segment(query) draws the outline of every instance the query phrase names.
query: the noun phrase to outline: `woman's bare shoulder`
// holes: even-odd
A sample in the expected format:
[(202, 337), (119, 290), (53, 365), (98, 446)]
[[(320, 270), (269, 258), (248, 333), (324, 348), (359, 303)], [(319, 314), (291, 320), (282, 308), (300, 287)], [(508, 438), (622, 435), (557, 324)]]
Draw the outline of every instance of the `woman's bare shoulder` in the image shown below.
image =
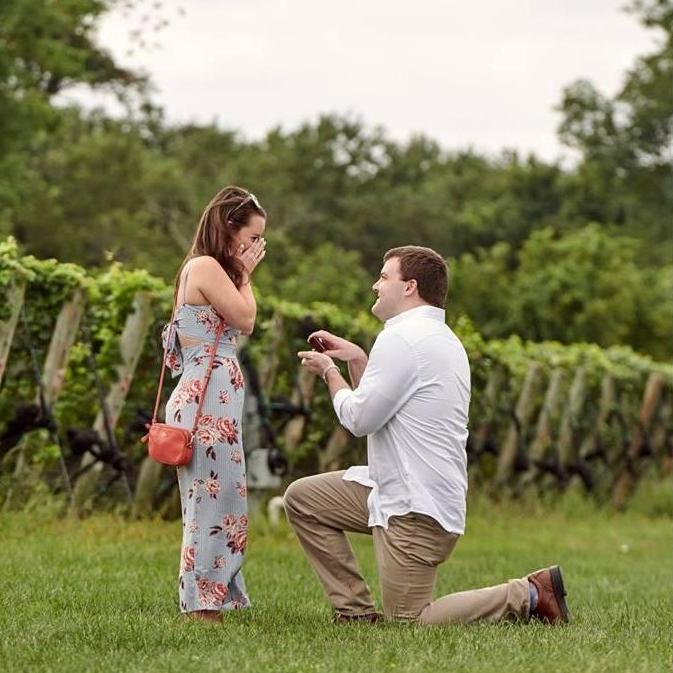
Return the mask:
[(218, 272), (224, 272), (219, 262), (214, 257), (207, 255), (202, 255), (191, 259), (188, 261), (187, 266), (190, 271), (199, 271), (207, 273)]

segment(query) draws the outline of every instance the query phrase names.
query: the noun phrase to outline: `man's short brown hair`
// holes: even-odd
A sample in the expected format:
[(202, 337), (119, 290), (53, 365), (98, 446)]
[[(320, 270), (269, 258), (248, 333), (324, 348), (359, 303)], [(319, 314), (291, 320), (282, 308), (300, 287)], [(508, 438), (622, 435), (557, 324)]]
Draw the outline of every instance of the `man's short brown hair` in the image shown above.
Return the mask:
[(384, 254), (384, 264), (389, 258), (399, 258), (400, 272), (401, 278), (405, 281), (415, 279), (419, 295), (426, 303), (444, 309), (448, 290), (448, 268), (444, 259), (432, 249), (425, 247), (408, 245), (391, 249)]

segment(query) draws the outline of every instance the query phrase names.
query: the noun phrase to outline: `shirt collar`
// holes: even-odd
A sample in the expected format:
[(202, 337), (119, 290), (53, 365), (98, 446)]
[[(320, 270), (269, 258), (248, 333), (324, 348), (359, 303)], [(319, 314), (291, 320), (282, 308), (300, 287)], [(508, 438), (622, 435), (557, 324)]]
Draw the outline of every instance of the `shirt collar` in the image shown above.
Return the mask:
[(404, 320), (409, 318), (420, 317), (424, 317), (443, 322), (445, 322), (445, 310), (431, 305), (422, 305), (405, 311), (385, 321), (384, 328), (387, 328)]

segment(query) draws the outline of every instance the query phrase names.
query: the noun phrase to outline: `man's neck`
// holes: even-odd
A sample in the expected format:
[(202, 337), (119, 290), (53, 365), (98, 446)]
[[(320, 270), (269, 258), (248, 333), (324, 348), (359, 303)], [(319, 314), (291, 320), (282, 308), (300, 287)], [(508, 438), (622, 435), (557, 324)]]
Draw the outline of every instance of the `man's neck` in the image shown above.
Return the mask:
[(409, 311), (413, 309), (425, 306), (426, 307), (431, 305), (426, 302), (421, 301), (417, 301), (412, 303), (406, 304), (402, 307), (400, 309), (395, 315), (389, 317), (387, 320), (389, 320)]
[(383, 328), (385, 328), (415, 316), (422, 316), (438, 320), (445, 321), (445, 310), (435, 306), (426, 303), (414, 306), (398, 313), (393, 317), (386, 320)]

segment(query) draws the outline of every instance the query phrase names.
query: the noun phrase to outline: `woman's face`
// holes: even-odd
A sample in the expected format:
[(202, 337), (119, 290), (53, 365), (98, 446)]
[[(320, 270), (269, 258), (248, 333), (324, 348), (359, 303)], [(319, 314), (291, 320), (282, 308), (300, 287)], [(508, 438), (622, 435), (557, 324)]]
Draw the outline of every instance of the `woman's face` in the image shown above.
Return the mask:
[(239, 254), (245, 251), (255, 242), (263, 237), (265, 229), (266, 219), (260, 215), (254, 214), (250, 216), (248, 223), (244, 226), (235, 234), (232, 242), (233, 246), (233, 254)]

